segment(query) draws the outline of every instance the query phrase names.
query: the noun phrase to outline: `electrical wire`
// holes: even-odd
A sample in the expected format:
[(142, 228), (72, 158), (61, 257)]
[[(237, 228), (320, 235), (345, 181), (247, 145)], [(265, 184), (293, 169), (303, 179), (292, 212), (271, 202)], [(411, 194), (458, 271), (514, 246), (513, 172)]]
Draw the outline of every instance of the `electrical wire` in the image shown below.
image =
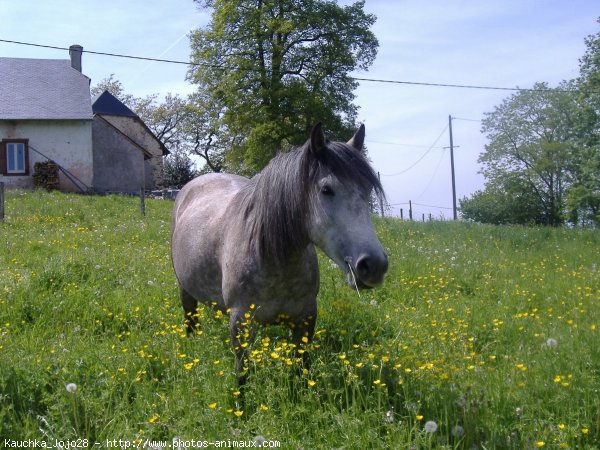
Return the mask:
[[(355, 77), (349, 77), (356, 81), (379, 83), (424, 86), (468, 89), (489, 90), (514, 91), (521, 92), (546, 92), (569, 93), (576, 93), (581, 91), (576, 89), (570, 90), (551, 88), (545, 89), (500, 87), (496, 86), (474, 85), (426, 82), (382, 79)], [(83, 49), (82, 53), (86, 53), (98, 55), (122, 58), (184, 65), (196, 67), (211, 67), (225, 69), (224, 66), (193, 62), (147, 57), (136, 56), (105, 52), (87, 50)], [(0, 39), (0, 42), (58, 50), (68, 50), (70, 48), (4, 39)], [(594, 91), (590, 93), (600, 93)], [(248, 71), (253, 69), (244, 69)]]
[(427, 154), (433, 149), (439, 140), (448, 128), (447, 124), (430, 147), (411, 165), (407, 168), (399, 172), (390, 174), (385, 174), (381, 173), (380, 175), (389, 177), (396, 176), (403, 174), (407, 172), (413, 168), (424, 159)]

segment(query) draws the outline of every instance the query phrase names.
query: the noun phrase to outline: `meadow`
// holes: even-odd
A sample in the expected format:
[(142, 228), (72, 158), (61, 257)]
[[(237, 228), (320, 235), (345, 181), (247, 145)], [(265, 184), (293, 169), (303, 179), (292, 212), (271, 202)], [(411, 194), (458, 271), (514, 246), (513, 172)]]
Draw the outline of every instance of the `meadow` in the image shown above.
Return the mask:
[(313, 359), (310, 372), (302, 374), (285, 328), (261, 328), (251, 348), (249, 381), (243, 402), (236, 387), (226, 317), (207, 308), (200, 309), (201, 327), (194, 337), (186, 337), (169, 251), (171, 201), (146, 200), (146, 217), (141, 217), (138, 199), (114, 196), (99, 197), (40, 192), (7, 191), (5, 220), (0, 223), (0, 447), (29, 440), (100, 449), (136, 445), (153, 449), (198, 441), (274, 445), (294, 449), (424, 448), (465, 449), (600, 448), (600, 230), (482, 226), (477, 224), (441, 222), (417, 223), (376, 219), (377, 232), (390, 256), (390, 270), (383, 288), (357, 293), (345, 285), (343, 274), (321, 254), (321, 286), (316, 337), (309, 347)]

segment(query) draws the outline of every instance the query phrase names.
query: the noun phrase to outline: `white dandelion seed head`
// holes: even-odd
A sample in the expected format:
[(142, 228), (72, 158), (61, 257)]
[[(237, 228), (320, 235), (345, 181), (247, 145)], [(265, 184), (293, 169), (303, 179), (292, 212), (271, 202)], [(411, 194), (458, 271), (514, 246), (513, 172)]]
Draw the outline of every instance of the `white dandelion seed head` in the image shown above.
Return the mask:
[(437, 423), (433, 421), (429, 420), (431, 421), (427, 421), (424, 426), (424, 431), (428, 433), (434, 433), (437, 431), (438, 427)]
[(255, 438), (254, 436), (253, 442), (257, 444), (260, 448), (266, 441), (266, 440), (263, 436), (259, 435), (258, 434)]
[(549, 348), (556, 348), (558, 344), (557, 340), (553, 338), (548, 338), (545, 344), (546, 347)]
[(460, 438), (465, 435), (464, 434), (465, 432), (463, 427), (459, 425), (457, 425), (453, 427), (451, 432), (453, 436), (457, 438)]
[(394, 419), (394, 413), (393, 409), (391, 409), (387, 411), (385, 416), (384, 418), (384, 422), (387, 423), (393, 423)]
[(76, 392), (77, 388), (77, 385), (74, 383), (68, 383), (66, 386), (66, 391), (70, 393), (72, 393)]

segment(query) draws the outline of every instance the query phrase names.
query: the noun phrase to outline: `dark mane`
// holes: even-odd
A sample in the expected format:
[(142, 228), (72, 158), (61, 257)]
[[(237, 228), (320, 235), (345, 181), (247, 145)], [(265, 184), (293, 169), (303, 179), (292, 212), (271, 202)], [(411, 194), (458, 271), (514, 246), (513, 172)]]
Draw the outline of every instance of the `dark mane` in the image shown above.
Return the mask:
[(377, 176), (363, 155), (357, 150), (342, 142), (328, 142), (326, 151), (319, 152), (316, 156), (311, 150), (309, 141), (303, 146), (288, 152), (279, 154), (258, 174), (249, 183), (240, 193), (241, 211), (254, 239), (248, 243), (259, 255), (260, 259), (268, 259), (278, 263), (305, 247), (308, 240), (308, 232), (307, 225), (312, 206), (317, 199), (315, 185), (317, 177), (321, 170), (329, 172), (343, 183), (358, 184), (367, 197), (374, 191), (378, 197), (384, 197), (384, 191)]

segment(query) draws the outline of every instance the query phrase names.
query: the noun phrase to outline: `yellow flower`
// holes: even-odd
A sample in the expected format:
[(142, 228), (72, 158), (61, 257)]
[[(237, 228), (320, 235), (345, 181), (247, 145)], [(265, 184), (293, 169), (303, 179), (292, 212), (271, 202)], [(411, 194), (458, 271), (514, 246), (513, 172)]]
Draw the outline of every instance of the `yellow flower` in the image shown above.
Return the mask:
[(545, 442), (543, 441), (538, 441), (537, 443), (536, 441), (536, 446), (540, 448), (545, 446)]
[(216, 409), (217, 405), (218, 405), (217, 402), (212, 403), (208, 404), (208, 407), (211, 409)]
[(192, 362), (184, 364), (184, 368), (187, 370), (191, 370), (193, 367), (194, 363)]
[(149, 420), (150, 423), (154, 423), (158, 420), (159, 416), (158, 414), (154, 414)]
[(269, 409), (268, 406), (267, 406), (263, 404), (260, 405), (260, 410), (263, 411), (267, 411)]
[(416, 417), (417, 421), (421, 421), (424, 417), (423, 415), (417, 415)]
[(309, 387), (312, 387), (316, 385), (316, 381), (310, 380), (308, 380), (308, 383)]
[(234, 411), (234, 415), (237, 417), (241, 417), (243, 415), (243, 411), (241, 411), (237, 410), (239, 411)]
[(582, 428), (581, 431), (582, 433), (587, 435), (589, 433), (589, 429), (587, 428)]
[(564, 423), (560, 423), (558, 426), (558, 427), (560, 430), (564, 430), (566, 426), (565, 425)]

